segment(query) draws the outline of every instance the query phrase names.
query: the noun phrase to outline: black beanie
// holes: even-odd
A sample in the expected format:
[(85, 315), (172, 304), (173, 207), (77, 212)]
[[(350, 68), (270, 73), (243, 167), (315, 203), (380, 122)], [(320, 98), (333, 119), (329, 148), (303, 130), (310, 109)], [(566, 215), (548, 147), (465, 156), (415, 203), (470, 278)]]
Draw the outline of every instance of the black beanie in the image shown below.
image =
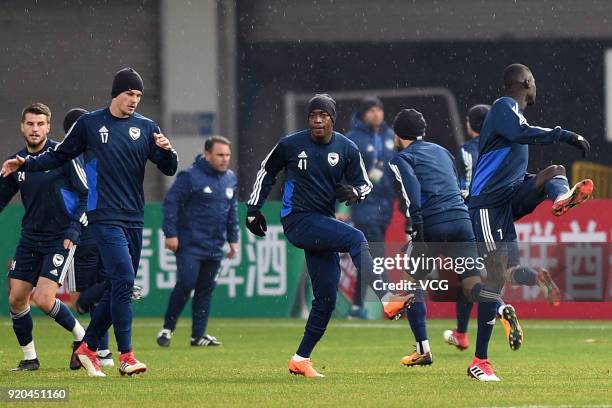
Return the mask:
[(418, 111), (414, 109), (402, 109), (396, 116), (393, 122), (393, 128), (398, 137), (402, 139), (408, 139), (413, 140), (419, 137), (425, 136), (426, 126), (426, 122), (422, 114)]
[(472, 130), (478, 133), (480, 133), (486, 116), (490, 109), (490, 105), (480, 104), (471, 107), (468, 112), (467, 117), (468, 122)]
[(334, 99), (330, 95), (326, 94), (317, 94), (309, 100), (308, 105), (308, 116), (314, 110), (318, 109), (323, 111), (329, 114), (333, 122), (335, 123), (337, 115), (336, 110), (336, 103)]
[(131, 90), (137, 90), (143, 92), (144, 88), (143, 81), (141, 77), (134, 69), (130, 68), (123, 68), (115, 74), (113, 82), (111, 96), (114, 98), (123, 92)]
[(360, 102), (359, 109), (358, 113), (360, 118), (363, 118), (364, 114), (373, 107), (378, 107), (383, 110), (383, 104), (381, 100), (377, 97), (375, 96), (370, 96), (363, 98)]
[(67, 113), (63, 121), (63, 126), (65, 134), (69, 132), (68, 131), (77, 120), (83, 115), (90, 112), (81, 108), (73, 108)]

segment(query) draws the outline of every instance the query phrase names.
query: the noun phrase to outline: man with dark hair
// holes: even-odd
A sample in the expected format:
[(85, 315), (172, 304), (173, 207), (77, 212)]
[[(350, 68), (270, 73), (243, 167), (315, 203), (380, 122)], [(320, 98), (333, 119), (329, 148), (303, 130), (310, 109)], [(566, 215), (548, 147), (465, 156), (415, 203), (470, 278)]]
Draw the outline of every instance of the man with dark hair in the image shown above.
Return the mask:
[[(325, 332), (335, 306), (340, 272), (338, 252), (349, 253), (356, 268), (361, 269), (369, 284), (372, 278), (373, 263), (367, 240), (362, 232), (334, 218), (336, 201), (352, 205), (366, 198), (372, 188), (357, 146), (340, 133), (333, 131), (333, 126), (336, 119), (336, 103), (328, 94), (318, 94), (309, 100), (307, 111), (309, 128), (282, 138), (263, 161), (248, 202), (246, 226), (253, 234), (264, 237), (268, 226), (260, 210), (280, 171), (285, 169), (285, 182), (283, 190), (283, 204), (280, 214), (284, 232), (288, 240), (298, 248), (304, 249), (308, 271), (312, 284), (314, 299), (303, 337), (296, 354), (289, 360), (289, 371), (293, 374), (309, 377), (324, 377), (311, 366), (310, 354)], [(383, 301), (385, 315), (391, 319), (400, 313), (413, 297), (376, 293)]]
[(168, 347), (180, 315), (193, 290), (191, 346), (220, 346), (221, 342), (214, 337), (206, 333), (213, 291), (224, 253), (223, 248), (226, 242), (230, 246), (226, 257), (232, 259), (238, 251), (239, 233), (237, 210), (237, 180), (235, 174), (229, 168), (231, 153), (229, 140), (220, 136), (213, 136), (205, 141), (204, 155), (197, 155), (192, 166), (180, 172), (165, 198), (163, 228), (166, 238), (164, 246), (176, 254), (177, 272), (176, 284), (170, 296), (163, 326), (157, 337), (158, 346)]
[[(512, 64), (503, 71), (504, 95), (494, 102), (483, 123), (479, 140), (479, 156), (469, 194), (469, 209), (480, 250), (486, 261), (487, 279), (495, 293), (500, 294), (506, 280), (516, 285), (532, 286), (538, 284), (545, 289), (545, 294), (556, 303), (560, 300), (560, 293), (547, 270), (520, 265), (517, 238), (514, 222), (532, 211), (547, 198), (553, 200), (552, 213), (558, 217), (591, 197), (594, 186), (591, 179), (582, 180), (570, 189), (564, 167), (559, 165), (549, 166), (535, 175), (527, 174), (528, 160), (528, 145), (543, 145), (564, 142), (581, 150), (584, 157), (590, 148), (588, 141), (582, 136), (557, 126), (551, 129), (529, 125), (522, 112), (536, 101), (536, 82), (531, 70), (523, 64)], [(513, 329), (506, 328), (510, 333), (509, 339), (515, 338), (516, 342), (510, 342), (510, 347), (515, 350), (522, 342), (522, 336), (512, 336)], [(494, 319), (492, 312), (488, 318)]]
[[(361, 100), (358, 111), (353, 118), (353, 127), (346, 137), (357, 145), (363, 158), (364, 164), (373, 187), (367, 200), (351, 206), (350, 219), (356, 228), (363, 232), (369, 243), (377, 243), (371, 247), (374, 257), (384, 257), (383, 244), (387, 228), (390, 223), (395, 195), (393, 187), (393, 178), (387, 166), (388, 162), (394, 155), (394, 133), (384, 120), (383, 102), (377, 96), (368, 96)], [(367, 319), (368, 315), (363, 306), (362, 279), (361, 273), (357, 271), (356, 288), (352, 307), (348, 316), (358, 318)]]
[[(478, 254), (469, 214), (460, 193), (454, 159), (448, 151), (441, 146), (423, 140), (426, 132), (426, 121), (421, 113), (413, 109), (403, 109), (396, 117), (393, 124), (397, 144), (401, 150), (389, 163), (398, 183), (406, 208), (406, 216), (410, 221), (409, 233), (411, 237), (412, 253), (436, 258), (442, 255), (451, 259), (459, 258), (477, 260)], [(502, 304), (500, 296), (481, 282), (480, 269), (474, 261), (474, 266), (461, 272), (457, 271), (464, 296), (474, 302), (479, 302), (478, 333), (477, 345), (474, 360), (468, 368), (468, 375), (483, 381), (499, 381), (487, 357), (488, 345), (492, 326), (487, 312), (492, 311), (494, 323), (496, 312), (512, 326), (519, 326), (513, 306)], [(415, 303), (407, 311), (407, 316), (416, 341), (416, 351), (401, 359), (404, 366), (429, 365), (433, 362), (426, 330), (426, 312), (423, 289), (415, 289)], [(425, 269), (412, 274), (415, 280), (425, 279), (429, 270)]]
[[(95, 306), (105, 292), (105, 277), (101, 259), (91, 230), (88, 226), (86, 213), (82, 219), (82, 224), (79, 244), (76, 249), (73, 262), (68, 273), (68, 288), (74, 301), (77, 312), (81, 314), (89, 312), (92, 317)], [(109, 336), (107, 330), (99, 341), (98, 352), (101, 367), (114, 367), (114, 362), (109, 347)], [(63, 128), (66, 135), (74, 123), (83, 115), (90, 112), (81, 108), (74, 108), (68, 111), (63, 121)], [(77, 370), (81, 368), (81, 363), (74, 352), (81, 345), (81, 341), (73, 343), (73, 352), (70, 364), (71, 370)], [(82, 161), (82, 155), (78, 159)]]
[(155, 122), (135, 112), (141, 99), (144, 87), (142, 79), (136, 71), (130, 68), (124, 68), (115, 74), (111, 92), (112, 100), (108, 107), (81, 116), (72, 127), (62, 143), (38, 156), (18, 157), (4, 162), (1, 173), (6, 177), (19, 169), (23, 172), (40, 172), (58, 167), (84, 153), (85, 169), (89, 190), (87, 214), (108, 278), (107, 288), (95, 311), (86, 333), (83, 344), (75, 352), (89, 375), (99, 377), (106, 376), (100, 369), (100, 363), (96, 352), (99, 340), (112, 324), (120, 353), (119, 373), (130, 375), (146, 372), (146, 365), (135, 359), (131, 342), (132, 310), (131, 302), (135, 276), (138, 269), (142, 244), (142, 231), (144, 220), (144, 196), (143, 185), (146, 161), (151, 160), (165, 175), (173, 175), (176, 171), (178, 160), (176, 153)]
[[(72, 262), (85, 213), (87, 197), (87, 186), (83, 170), (78, 162), (73, 160), (49, 172), (31, 174), (22, 172), (7, 174), (0, 181), (0, 211), (2, 211), (16, 193), (20, 192), (25, 212), (22, 222), (21, 237), (9, 270), (9, 302), (13, 328), (24, 355), (15, 371), (27, 371), (38, 370), (39, 364), (32, 335), (33, 325), (29, 303), (30, 295), (36, 286), (32, 299), (40, 309), (73, 334), (74, 344), (79, 344), (86, 332), (64, 303), (56, 298), (57, 289), (63, 285)], [(43, 103), (35, 103), (25, 108), (22, 113), (21, 129), (27, 146), (13, 157), (38, 157), (55, 148), (58, 143), (49, 139), (51, 111)]]

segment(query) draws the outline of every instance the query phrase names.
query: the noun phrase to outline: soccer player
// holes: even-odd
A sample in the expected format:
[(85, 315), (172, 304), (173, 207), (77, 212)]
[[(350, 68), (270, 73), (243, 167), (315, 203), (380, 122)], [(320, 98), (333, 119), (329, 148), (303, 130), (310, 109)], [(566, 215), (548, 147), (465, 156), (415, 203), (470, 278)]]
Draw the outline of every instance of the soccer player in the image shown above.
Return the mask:
[[(424, 141), (426, 122), (422, 114), (414, 109), (402, 109), (393, 122), (397, 145), (402, 150), (390, 161), (389, 165), (399, 183), (401, 194), (406, 206), (406, 217), (410, 219), (412, 241), (414, 245), (413, 254), (421, 251), (429, 257), (437, 257), (441, 254), (452, 259), (462, 258), (477, 261), (478, 253), (470, 218), (459, 189), (454, 159), (448, 151), (439, 145)], [(499, 381), (488, 359), (488, 345), (496, 313), (509, 322), (518, 325), (513, 306), (502, 304), (500, 296), (482, 283), (479, 269), (474, 261), (474, 266), (466, 269), (459, 276), (464, 295), (472, 301), (479, 302), (477, 347), (474, 359), (468, 369), (468, 374), (482, 381)], [(426, 330), (426, 312), (423, 289), (415, 289), (415, 301), (407, 311), (408, 320), (416, 341), (416, 351), (400, 360), (404, 366), (429, 365), (433, 361)], [(428, 270), (413, 273), (415, 280), (424, 279)], [(492, 312), (493, 318), (488, 317)]]
[[(328, 94), (317, 94), (308, 102), (308, 129), (283, 137), (263, 161), (248, 202), (246, 226), (255, 235), (264, 236), (268, 225), (260, 210), (280, 171), (285, 169), (285, 182), (283, 190), (283, 204), (280, 214), (284, 232), (290, 242), (297, 247), (304, 249), (307, 267), (312, 283), (314, 299), (303, 337), (295, 355), (289, 360), (289, 372), (308, 377), (323, 377), (313, 367), (309, 356), (325, 331), (335, 307), (340, 272), (338, 252), (349, 252), (357, 269), (362, 268), (367, 281), (371, 282), (373, 264), (367, 241), (362, 232), (334, 218), (336, 200), (348, 204), (354, 204), (366, 198), (372, 187), (357, 146), (340, 133), (333, 131), (333, 126), (336, 119), (336, 103)], [(392, 296), (386, 293), (383, 302), (386, 317), (392, 318), (400, 313), (411, 300), (411, 296)]]
[(157, 337), (158, 346), (168, 347), (180, 315), (193, 290), (191, 347), (218, 346), (222, 344), (217, 338), (206, 333), (211, 304), (212, 294), (224, 254), (223, 247), (227, 241), (229, 247), (228, 258), (234, 258), (238, 250), (239, 229), (237, 211), (237, 180), (235, 174), (229, 168), (231, 153), (231, 143), (226, 137), (214, 136), (206, 140), (203, 154), (197, 155), (192, 166), (180, 172), (165, 198), (163, 228), (166, 238), (165, 247), (176, 253), (177, 271), (177, 279), (176, 284), (170, 296), (163, 326)]
[[(542, 280), (543, 285), (549, 292), (558, 293), (558, 289), (550, 277), (549, 273), (543, 269), (520, 265), (517, 240), (514, 221), (531, 212), (547, 198), (553, 200), (552, 213), (559, 216), (591, 197), (594, 186), (591, 179), (582, 180), (570, 189), (564, 167), (559, 165), (549, 166), (535, 175), (526, 175), (528, 164), (528, 145), (542, 145), (565, 142), (581, 150), (585, 156), (591, 146), (584, 137), (559, 127), (551, 129), (529, 125), (523, 114), (526, 107), (534, 104), (536, 99), (536, 81), (529, 68), (521, 64), (511, 64), (504, 70), (503, 79), (505, 95), (494, 102), (483, 123), (479, 140), (479, 156), (470, 189), (469, 210), (481, 254), (485, 256), (485, 263), (488, 275), (487, 279), (496, 293), (501, 293), (505, 280), (516, 284), (532, 286)], [(510, 327), (510, 348), (514, 349), (522, 343), (522, 336), (513, 336), (517, 328)]]
[(58, 167), (84, 153), (86, 174), (89, 188), (87, 214), (108, 278), (107, 288), (96, 308), (83, 342), (76, 352), (89, 376), (103, 376), (97, 354), (98, 341), (112, 324), (120, 355), (119, 373), (131, 375), (146, 371), (146, 365), (136, 359), (132, 350), (131, 337), (132, 315), (131, 297), (141, 252), (144, 211), (144, 198), (143, 183), (146, 161), (151, 160), (165, 175), (173, 175), (176, 171), (178, 160), (176, 153), (155, 122), (135, 112), (143, 93), (143, 81), (139, 74), (131, 68), (124, 68), (115, 74), (111, 93), (112, 99), (108, 107), (83, 115), (72, 127), (62, 143), (38, 156), (25, 158), (18, 156), (3, 163), (2, 172), (5, 178), (19, 169), (23, 172), (40, 172)]
[[(72, 265), (68, 273), (68, 287), (72, 294), (76, 295), (75, 305), (78, 313), (84, 313), (89, 312), (92, 317), (95, 305), (103, 295), (105, 287), (105, 277), (101, 259), (91, 230), (88, 226), (88, 221), (86, 215), (81, 219), (82, 223), (79, 244), (76, 249)], [(107, 330), (99, 341), (98, 352), (101, 367), (114, 367), (114, 362), (109, 347), (109, 336)], [(63, 127), (66, 135), (79, 117), (89, 112), (81, 108), (73, 108), (64, 116)], [(83, 343), (79, 341), (73, 343), (73, 352), (70, 364), (70, 368), (74, 370), (81, 368), (81, 363), (74, 352)], [(84, 179), (86, 177), (83, 171)], [(82, 156), (78, 157), (82, 160)]]
[[(19, 363), (16, 371), (36, 371), (40, 366), (32, 337), (33, 325), (29, 303), (30, 295), (34, 288), (33, 301), (44, 312), (73, 335), (74, 342), (80, 342), (86, 332), (64, 303), (56, 298), (57, 289), (63, 284), (72, 261), (80, 233), (87, 197), (87, 187), (83, 170), (78, 161), (68, 161), (62, 166), (43, 173), (29, 173), (21, 172), (6, 175), (0, 179), (0, 211), (2, 211), (16, 193), (20, 192), (25, 212), (22, 221), (21, 237), (9, 271), (9, 303), (14, 332), (25, 357)], [(21, 129), (27, 146), (17, 153), (17, 157), (38, 157), (46, 151), (54, 149), (59, 143), (49, 139), (51, 112), (47, 106), (41, 103), (34, 103), (24, 109), (21, 116)]]
[[(478, 145), (481, 127), (491, 105), (479, 104), (471, 107), (468, 111), (466, 122), (466, 128), (469, 139), (460, 148), (459, 153), (456, 158), (459, 178), (459, 184), (462, 196), (467, 203), (474, 168), (478, 158)], [(469, 341), (467, 332), (470, 314), (474, 304), (468, 300), (461, 290), (456, 301), (456, 310), (457, 326), (445, 340), (448, 343), (455, 346), (460, 350), (466, 350), (469, 346)]]
[[(394, 196), (393, 178), (387, 165), (389, 160), (394, 156), (394, 132), (385, 121), (382, 101), (377, 96), (368, 96), (361, 100), (357, 114), (353, 117), (353, 126), (350, 132), (346, 135), (348, 139), (354, 142), (360, 150), (369, 178), (373, 185), (367, 200), (351, 205), (350, 218), (356, 228), (363, 232), (369, 243), (379, 243), (370, 247), (374, 257), (384, 257), (384, 246), (385, 234), (391, 219)], [(358, 271), (356, 282), (357, 291), (355, 291), (352, 308), (349, 313), (349, 317), (367, 319), (368, 315), (363, 306), (362, 275)]]

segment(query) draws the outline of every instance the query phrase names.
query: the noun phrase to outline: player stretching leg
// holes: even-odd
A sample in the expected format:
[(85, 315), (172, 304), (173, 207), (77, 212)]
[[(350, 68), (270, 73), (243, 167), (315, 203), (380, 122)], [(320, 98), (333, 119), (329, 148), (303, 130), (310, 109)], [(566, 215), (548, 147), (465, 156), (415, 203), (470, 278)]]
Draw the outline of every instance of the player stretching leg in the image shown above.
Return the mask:
[[(437, 258), (441, 253), (448, 258), (478, 259), (478, 252), (468, 211), (461, 196), (453, 157), (447, 150), (436, 144), (424, 141), (426, 122), (421, 113), (413, 109), (404, 109), (396, 117), (393, 125), (396, 135), (396, 143), (401, 150), (391, 161), (389, 165), (400, 187), (401, 195), (406, 207), (406, 217), (410, 219), (413, 248), (411, 252), (418, 255), (422, 253), (431, 258)], [(499, 381), (487, 358), (487, 350), (492, 328), (490, 320), (484, 318), (492, 313), (494, 323), (496, 310), (502, 312), (510, 305), (503, 305), (499, 295), (481, 281), (480, 268), (473, 266), (458, 274), (464, 296), (471, 301), (478, 302), (478, 334), (476, 355), (487, 361), (482, 365), (478, 378), (483, 381)], [(415, 302), (407, 311), (408, 319), (416, 341), (416, 352), (404, 357), (401, 362), (404, 366), (427, 365), (433, 362), (426, 330), (426, 311), (422, 289), (417, 289)], [(428, 269), (411, 274), (418, 281), (424, 279)]]
[[(249, 200), (246, 224), (248, 229), (255, 235), (264, 236), (267, 228), (266, 221), (260, 210), (276, 179), (277, 173), (284, 168), (286, 177), (283, 192), (283, 205), (280, 215), (285, 235), (292, 244), (304, 250), (308, 270), (312, 283), (314, 299), (303, 337), (297, 352), (289, 361), (289, 372), (310, 377), (323, 377), (312, 366), (310, 354), (324, 333), (335, 307), (340, 272), (338, 252), (349, 252), (357, 269), (363, 266), (364, 277), (371, 283), (372, 260), (367, 242), (362, 232), (334, 218), (336, 199), (351, 205), (364, 199), (372, 188), (357, 146), (340, 133), (332, 131), (336, 117), (335, 101), (327, 95), (316, 95), (308, 103), (308, 129), (287, 136), (280, 140), (264, 160), (259, 171)], [(393, 317), (405, 307), (411, 296), (404, 296), (384, 303), (386, 316)]]
[[(591, 196), (594, 186), (590, 179), (582, 180), (570, 190), (563, 166), (550, 166), (534, 176), (525, 176), (528, 164), (528, 144), (541, 145), (564, 142), (582, 150), (584, 155), (589, 151), (590, 145), (584, 137), (558, 127), (552, 129), (530, 126), (523, 115), (524, 109), (536, 101), (536, 85), (534, 77), (529, 68), (520, 64), (512, 64), (505, 69), (503, 76), (505, 96), (495, 101), (486, 117), (482, 127), (479, 144), (479, 157), (470, 189), (469, 209), (480, 250), (485, 259), (488, 277), (497, 293), (501, 293), (504, 283), (509, 280), (512, 284), (534, 286), (540, 279), (550, 292), (558, 291), (547, 272), (520, 265), (517, 240), (514, 221), (531, 212), (546, 198), (553, 199), (552, 213), (561, 216), (569, 209), (583, 202)], [(510, 347), (515, 350), (523, 343), (523, 335), (520, 327), (510, 312), (504, 322)], [(479, 362), (475, 359), (470, 369)]]
[(111, 94), (112, 100), (109, 107), (81, 116), (69, 131), (64, 141), (55, 148), (38, 156), (8, 160), (3, 164), (2, 173), (6, 177), (19, 169), (26, 172), (39, 172), (55, 168), (84, 153), (86, 174), (89, 191), (87, 214), (108, 277), (107, 288), (95, 311), (86, 333), (83, 344), (75, 352), (89, 376), (106, 376), (101, 372), (99, 359), (96, 353), (99, 340), (112, 324), (120, 353), (119, 373), (130, 375), (146, 371), (146, 365), (135, 359), (131, 342), (132, 310), (131, 300), (134, 281), (140, 258), (144, 212), (144, 199), (143, 184), (146, 161), (151, 160), (165, 175), (173, 175), (176, 171), (178, 161), (176, 153), (155, 122), (135, 112), (142, 96), (143, 83), (139, 74), (131, 68), (124, 68), (115, 75)]
[[(21, 237), (9, 273), (9, 303), (14, 332), (25, 356), (15, 371), (31, 371), (40, 368), (32, 335), (33, 325), (29, 303), (30, 294), (35, 286), (33, 301), (39, 308), (72, 334), (74, 342), (82, 341), (85, 331), (64, 303), (56, 298), (57, 288), (63, 284), (72, 261), (81, 229), (80, 220), (84, 214), (87, 198), (87, 188), (80, 165), (76, 160), (49, 172), (28, 174), (21, 172), (0, 178), (0, 212), (16, 193), (20, 192), (25, 212), (22, 222)], [(36, 157), (56, 147), (58, 143), (47, 138), (50, 128), (51, 113), (48, 107), (38, 102), (25, 108), (22, 114), (21, 128), (27, 147), (17, 153), (17, 157), (24, 156)]]

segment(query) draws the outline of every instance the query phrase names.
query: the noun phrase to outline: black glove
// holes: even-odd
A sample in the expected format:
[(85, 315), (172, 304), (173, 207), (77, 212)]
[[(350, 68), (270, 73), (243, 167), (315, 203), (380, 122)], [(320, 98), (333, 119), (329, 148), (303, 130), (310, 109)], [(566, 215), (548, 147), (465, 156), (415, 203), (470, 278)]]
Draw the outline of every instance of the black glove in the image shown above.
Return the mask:
[(347, 206), (357, 203), (359, 200), (359, 194), (356, 188), (351, 185), (345, 184), (336, 184), (335, 195), (336, 199), (341, 202), (346, 202)]
[(408, 235), (410, 235), (413, 242), (424, 242), (424, 235), (423, 224), (420, 224), (416, 225), (410, 225), (407, 231), (406, 231)]
[(267, 231), (267, 224), (265, 218), (262, 213), (258, 210), (248, 210), (246, 220), (246, 225), (249, 231), (256, 235), (261, 237), (265, 236), (265, 232)]
[(570, 133), (569, 140), (567, 140), (567, 143), (581, 150), (582, 150), (582, 154), (583, 158), (586, 157), (587, 154), (590, 150), (590, 144), (584, 137), (573, 132), (568, 132)]

